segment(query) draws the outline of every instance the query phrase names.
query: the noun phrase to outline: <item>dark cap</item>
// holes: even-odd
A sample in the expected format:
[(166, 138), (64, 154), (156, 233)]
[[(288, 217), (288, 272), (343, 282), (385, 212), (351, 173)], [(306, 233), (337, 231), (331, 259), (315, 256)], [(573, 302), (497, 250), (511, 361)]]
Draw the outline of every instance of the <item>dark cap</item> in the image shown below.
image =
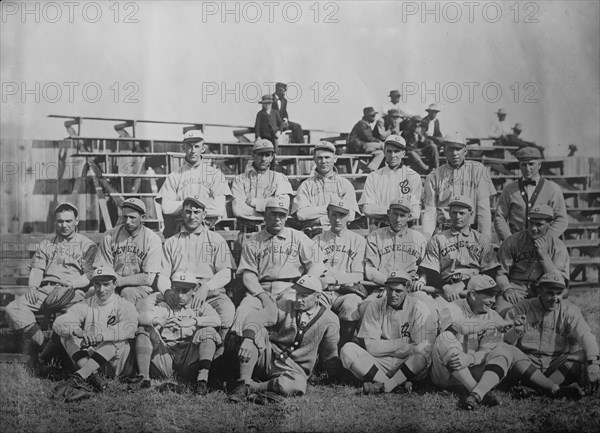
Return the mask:
[(516, 158), (520, 161), (525, 161), (542, 159), (541, 153), (540, 152), (537, 148), (533, 147), (525, 147), (516, 152)]

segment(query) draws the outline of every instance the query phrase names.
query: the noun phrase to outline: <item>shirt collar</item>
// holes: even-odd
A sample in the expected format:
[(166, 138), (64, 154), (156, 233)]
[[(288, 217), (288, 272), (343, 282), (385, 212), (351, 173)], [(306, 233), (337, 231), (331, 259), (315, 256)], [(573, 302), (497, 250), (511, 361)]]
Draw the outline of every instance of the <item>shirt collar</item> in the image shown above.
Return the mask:
[(451, 234), (454, 236), (458, 236), (456, 235), (462, 234), (463, 237), (467, 237), (469, 236), (471, 232), (471, 228), (468, 226), (467, 226), (461, 230), (458, 231), (453, 229), (454, 228), (450, 228)]
[(266, 238), (267, 240), (273, 237), (279, 237), (277, 238), (287, 239), (289, 235), (290, 231), (291, 230), (287, 227), (285, 227), (276, 235), (272, 235), (272, 234), (268, 232), (266, 228), (264, 229), (266, 236)]
[(331, 178), (337, 175), (337, 168), (334, 166), (332, 170), (327, 175), (323, 175), (318, 172), (315, 166), (314, 172), (314, 176), (318, 179)]
[(142, 229), (143, 225), (142, 223), (133, 233), (128, 232), (124, 225), (122, 226), (124, 231), (126, 234), (127, 235), (133, 238), (137, 237), (140, 233)]
[(206, 230), (206, 226), (203, 224), (201, 224), (197, 229), (192, 232), (189, 231), (185, 226), (186, 225), (182, 225), (180, 233), (200, 235), (201, 234)]
[(203, 162), (203, 156), (201, 155), (199, 159), (195, 164), (190, 164), (184, 157), (184, 161), (187, 166), (190, 167), (194, 168), (200, 166)]
[(76, 236), (77, 232), (78, 231), (74, 231), (69, 237), (65, 237), (58, 233), (56, 233), (56, 236), (59, 242), (68, 241), (72, 241), (75, 236)]
[(403, 227), (400, 231), (396, 232), (391, 229), (392, 228), (388, 226), (388, 229), (390, 233), (394, 236), (402, 236), (407, 232), (408, 228), (408, 226)]

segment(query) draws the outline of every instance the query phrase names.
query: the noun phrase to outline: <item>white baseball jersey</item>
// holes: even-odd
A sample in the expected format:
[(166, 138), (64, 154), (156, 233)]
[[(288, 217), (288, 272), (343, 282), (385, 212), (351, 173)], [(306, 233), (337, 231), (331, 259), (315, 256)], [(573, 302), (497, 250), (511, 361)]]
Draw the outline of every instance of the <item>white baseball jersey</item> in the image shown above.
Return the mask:
[(384, 275), (388, 275), (394, 271), (403, 270), (413, 277), (415, 276), (419, 264), (424, 257), (427, 243), (424, 237), (420, 232), (406, 227), (398, 233), (394, 232), (389, 226), (375, 230), (366, 237), (366, 242), (365, 263), (372, 266)]
[(343, 273), (364, 272), (364, 258), (366, 243), (366, 239), (350, 230), (346, 229), (336, 235), (330, 229), (318, 235), (313, 239), (318, 245), (323, 254), (323, 257), (326, 259), (325, 264), (327, 269), (334, 273)]

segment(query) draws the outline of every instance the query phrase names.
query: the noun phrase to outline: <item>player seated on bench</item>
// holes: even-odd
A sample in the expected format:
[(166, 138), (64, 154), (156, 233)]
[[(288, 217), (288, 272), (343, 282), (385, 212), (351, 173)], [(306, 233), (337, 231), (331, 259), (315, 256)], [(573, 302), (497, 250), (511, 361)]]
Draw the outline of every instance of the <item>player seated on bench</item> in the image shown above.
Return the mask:
[[(177, 308), (173, 308), (167, 303), (161, 301), (157, 293), (150, 295), (154, 303), (148, 310), (140, 312), (140, 326), (136, 339), (136, 353), (139, 375), (131, 381), (133, 389), (150, 388), (151, 384), (150, 379), (151, 375), (160, 378), (168, 378), (174, 375), (184, 382), (195, 382), (193, 390), (197, 395), (206, 395), (208, 391), (207, 381), (209, 372), (217, 347), (222, 341), (217, 329), (221, 324), (221, 318), (214, 308), (205, 299), (197, 308), (192, 308), (193, 294), (199, 285), (194, 274), (187, 272), (176, 272), (171, 278), (171, 289), (177, 299)], [(175, 385), (163, 384), (160, 389), (167, 388), (179, 389)]]

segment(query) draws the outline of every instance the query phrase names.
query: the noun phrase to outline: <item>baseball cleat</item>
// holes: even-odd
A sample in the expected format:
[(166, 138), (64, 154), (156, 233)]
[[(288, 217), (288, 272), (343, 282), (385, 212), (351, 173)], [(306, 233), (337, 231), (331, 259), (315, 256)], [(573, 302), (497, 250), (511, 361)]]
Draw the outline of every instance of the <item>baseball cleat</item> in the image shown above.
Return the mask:
[(93, 391), (91, 384), (87, 382), (84, 378), (77, 374), (72, 374), (67, 380), (66, 385), (69, 387), (77, 389), (82, 389), (89, 392)]
[(242, 381), (239, 381), (233, 391), (229, 396), (229, 401), (236, 403), (246, 401), (246, 399), (249, 394), (249, 385)]
[(383, 383), (379, 383), (365, 382), (363, 385), (363, 394), (367, 395), (383, 393), (385, 392), (384, 384)]
[(480, 403), (479, 396), (473, 393), (472, 393), (467, 396), (463, 396), (459, 401), (458, 407), (464, 410), (471, 411), (476, 410), (480, 405)]
[(571, 400), (579, 400), (585, 396), (584, 390), (576, 383), (573, 383), (567, 386), (561, 386), (557, 392), (554, 395), (555, 398), (565, 398)]
[(151, 387), (151, 380), (141, 375), (136, 376), (127, 380), (128, 385), (127, 389), (130, 391), (134, 391), (142, 389), (150, 389)]
[(108, 386), (108, 380), (106, 379), (97, 372), (94, 372), (93, 374), (88, 377), (87, 382), (93, 386), (95, 390), (99, 392), (103, 392)]
[(201, 381), (197, 381), (193, 389), (194, 393), (201, 396), (204, 396), (208, 394), (208, 388), (207, 381), (203, 380), (199, 380)]

